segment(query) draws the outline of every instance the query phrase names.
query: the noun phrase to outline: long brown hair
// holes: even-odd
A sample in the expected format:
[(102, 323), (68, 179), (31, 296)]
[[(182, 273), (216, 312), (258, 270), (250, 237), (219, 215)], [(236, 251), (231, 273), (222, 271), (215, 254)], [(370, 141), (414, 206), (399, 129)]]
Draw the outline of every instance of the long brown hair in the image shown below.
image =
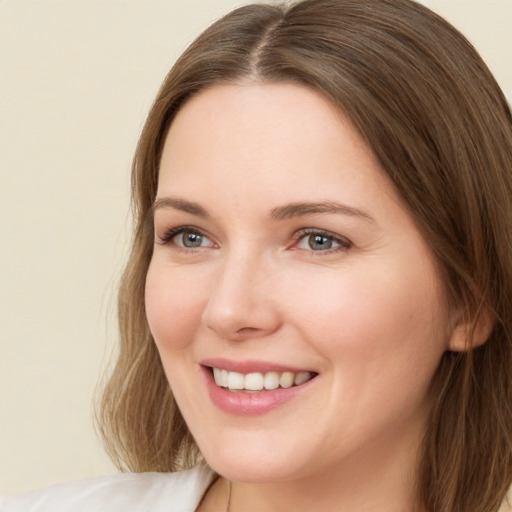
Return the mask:
[(348, 116), (380, 160), (437, 259), (450, 302), (465, 309), (467, 322), (476, 325), (480, 314), (491, 315), (495, 326), (485, 345), (472, 349), (469, 331), (467, 350), (445, 353), (438, 372), (437, 397), (425, 437), (418, 475), (418, 503), (430, 512), (496, 512), (512, 479), (512, 212), (512, 115), (502, 92), (476, 51), (456, 29), (426, 8), (410, 0), (307, 0), (287, 6), (249, 5), (233, 11), (206, 30), (181, 57), (165, 79), (147, 119), (135, 155), (132, 174), (133, 212), (136, 224), (131, 255), (122, 280), (119, 295), (120, 352), (117, 363), (104, 392), (100, 414), (101, 430), (111, 454), (119, 466), (136, 471), (172, 471), (196, 464), (201, 457), (175, 403), (146, 322), (144, 303), (145, 277), (152, 254), (153, 232), (151, 209), (156, 194), (160, 158), (166, 133), (178, 109), (197, 92), (218, 83), (291, 82), (314, 88)]

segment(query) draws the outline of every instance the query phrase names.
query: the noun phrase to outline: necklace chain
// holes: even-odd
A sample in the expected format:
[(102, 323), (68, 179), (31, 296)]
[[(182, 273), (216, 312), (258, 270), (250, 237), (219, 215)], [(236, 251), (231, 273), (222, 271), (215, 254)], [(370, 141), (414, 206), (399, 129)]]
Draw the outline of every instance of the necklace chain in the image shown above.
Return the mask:
[(232, 486), (232, 482), (230, 479), (229, 482), (228, 495), (226, 507), (226, 512), (231, 512), (231, 504)]

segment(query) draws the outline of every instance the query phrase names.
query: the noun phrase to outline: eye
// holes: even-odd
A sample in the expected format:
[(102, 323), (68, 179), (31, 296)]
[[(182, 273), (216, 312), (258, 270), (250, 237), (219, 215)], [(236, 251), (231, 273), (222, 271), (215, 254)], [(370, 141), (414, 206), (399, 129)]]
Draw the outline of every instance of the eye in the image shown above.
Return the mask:
[(344, 250), (349, 248), (351, 244), (347, 239), (321, 230), (306, 230), (299, 234), (298, 242), (295, 246), (296, 249), (306, 250), (318, 252), (335, 252), (339, 250)]
[(188, 230), (180, 233), (174, 236), (173, 239), (176, 244), (177, 245), (189, 248), (201, 247), (206, 245), (207, 247), (209, 240), (205, 236), (200, 233)]
[(162, 244), (166, 244), (171, 243), (178, 247), (181, 247), (187, 249), (191, 249), (203, 247), (214, 247), (215, 243), (210, 240), (206, 235), (196, 228), (183, 226), (182, 227), (174, 228), (166, 232), (159, 242)]

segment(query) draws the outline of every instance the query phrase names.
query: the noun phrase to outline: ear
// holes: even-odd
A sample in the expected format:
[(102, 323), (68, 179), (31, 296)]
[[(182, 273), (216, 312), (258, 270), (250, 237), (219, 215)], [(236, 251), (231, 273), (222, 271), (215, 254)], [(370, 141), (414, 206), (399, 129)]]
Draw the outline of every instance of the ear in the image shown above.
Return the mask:
[(459, 310), (454, 321), (448, 345), (448, 350), (456, 352), (467, 351), (482, 345), (487, 341), (491, 334), (495, 323), (493, 316), (487, 308), (480, 308), (476, 315), (469, 315), (467, 311)]

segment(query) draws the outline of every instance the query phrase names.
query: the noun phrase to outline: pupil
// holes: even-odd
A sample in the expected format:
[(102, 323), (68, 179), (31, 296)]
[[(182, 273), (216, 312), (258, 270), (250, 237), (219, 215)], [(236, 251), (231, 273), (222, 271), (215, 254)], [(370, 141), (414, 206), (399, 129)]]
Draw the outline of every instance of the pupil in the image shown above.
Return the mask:
[(192, 232), (185, 233), (185, 234), (183, 238), (183, 242), (184, 246), (189, 247), (198, 247), (201, 245), (202, 239), (202, 235)]
[(311, 235), (309, 238), (308, 242), (310, 247), (314, 250), (329, 249), (332, 247), (332, 241), (330, 238), (320, 235)]

